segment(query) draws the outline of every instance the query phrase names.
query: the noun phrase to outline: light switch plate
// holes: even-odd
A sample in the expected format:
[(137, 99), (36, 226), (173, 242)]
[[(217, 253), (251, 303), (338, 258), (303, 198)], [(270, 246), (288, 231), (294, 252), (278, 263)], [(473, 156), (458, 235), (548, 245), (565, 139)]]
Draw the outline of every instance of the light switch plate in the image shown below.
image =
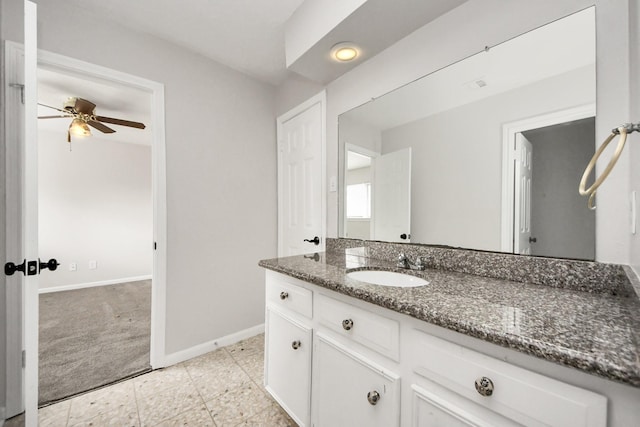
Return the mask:
[(337, 190), (337, 180), (336, 176), (331, 176), (329, 182), (329, 191), (332, 192), (336, 192)]

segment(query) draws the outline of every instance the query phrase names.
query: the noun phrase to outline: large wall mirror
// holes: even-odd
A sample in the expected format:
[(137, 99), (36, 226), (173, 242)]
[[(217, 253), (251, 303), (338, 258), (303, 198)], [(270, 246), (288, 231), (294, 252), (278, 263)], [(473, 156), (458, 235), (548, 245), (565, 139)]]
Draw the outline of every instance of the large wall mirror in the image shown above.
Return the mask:
[(340, 115), (339, 120), (340, 155), (344, 157), (340, 237), (418, 243), (543, 256), (594, 260), (595, 256), (595, 215), (577, 191), (582, 172), (595, 149), (595, 11), (592, 7), (553, 22), (455, 63)]

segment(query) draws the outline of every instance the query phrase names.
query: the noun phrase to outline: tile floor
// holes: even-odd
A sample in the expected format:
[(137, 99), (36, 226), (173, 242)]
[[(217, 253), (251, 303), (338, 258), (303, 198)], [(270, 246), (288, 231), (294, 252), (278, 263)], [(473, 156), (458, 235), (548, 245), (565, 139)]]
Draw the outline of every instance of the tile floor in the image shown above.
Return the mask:
[(39, 423), (41, 427), (112, 426), (198, 426), (206, 427), (239, 426), (272, 427), (296, 425), (263, 388), (264, 335), (262, 334), (174, 366), (146, 374), (39, 409)]

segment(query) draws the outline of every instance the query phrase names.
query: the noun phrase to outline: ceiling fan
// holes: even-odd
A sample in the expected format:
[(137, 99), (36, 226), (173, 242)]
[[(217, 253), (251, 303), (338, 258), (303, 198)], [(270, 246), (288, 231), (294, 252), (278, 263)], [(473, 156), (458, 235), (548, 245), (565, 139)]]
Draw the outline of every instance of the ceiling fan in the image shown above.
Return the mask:
[(50, 116), (39, 116), (38, 119), (65, 118), (73, 118), (67, 133), (67, 142), (71, 142), (71, 134), (79, 136), (91, 136), (90, 126), (104, 133), (113, 133), (117, 131), (105, 125), (104, 123), (130, 127), (140, 129), (146, 129), (143, 123), (101, 116), (95, 114), (96, 105), (90, 101), (77, 97), (70, 97), (63, 105), (63, 109), (58, 108), (39, 103), (39, 105), (61, 112), (62, 114)]

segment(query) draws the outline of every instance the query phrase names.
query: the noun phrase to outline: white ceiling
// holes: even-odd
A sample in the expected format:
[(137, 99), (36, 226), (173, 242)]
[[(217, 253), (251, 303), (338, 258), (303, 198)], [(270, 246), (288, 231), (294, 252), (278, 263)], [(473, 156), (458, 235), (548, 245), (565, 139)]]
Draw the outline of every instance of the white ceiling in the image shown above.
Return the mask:
[[(110, 134), (102, 134), (99, 130), (92, 129), (92, 139), (135, 144), (151, 145), (152, 130), (150, 126), (151, 120), (150, 110), (151, 104), (151, 95), (141, 90), (121, 85), (117, 85), (107, 81), (88, 78), (43, 68), (38, 68), (38, 102), (53, 107), (62, 108), (65, 101), (70, 97), (81, 97), (96, 104), (95, 114), (109, 117), (145, 123), (147, 127), (143, 130), (116, 125), (106, 124), (117, 132)], [(38, 120), (39, 131), (48, 131), (55, 137), (58, 133), (60, 138), (66, 140), (68, 127), (71, 122), (71, 118), (56, 118)], [(38, 116), (58, 115), (57, 111), (46, 107), (38, 106)]]
[(191, 0), (187, 1), (165, 0), (65, 0), (77, 7), (135, 30), (153, 35), (198, 53), (265, 82), (277, 85), (286, 78), (284, 39), (284, 23), (304, 0)]

